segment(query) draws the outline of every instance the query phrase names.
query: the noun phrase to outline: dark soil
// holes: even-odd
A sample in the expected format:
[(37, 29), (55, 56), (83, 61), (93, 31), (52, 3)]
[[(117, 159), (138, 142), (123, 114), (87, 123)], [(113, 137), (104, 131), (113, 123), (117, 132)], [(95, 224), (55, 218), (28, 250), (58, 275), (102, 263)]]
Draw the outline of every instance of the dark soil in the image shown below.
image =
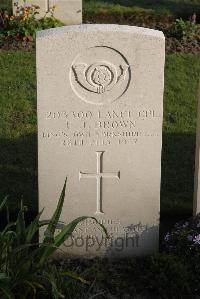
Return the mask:
[(160, 27), (162, 28), (163, 26), (166, 27), (170, 25), (174, 20), (174, 18), (171, 18), (162, 16), (162, 22), (159, 17), (158, 19), (157, 19), (149, 15), (146, 16), (146, 17), (138, 15), (131, 15), (129, 16), (117, 14), (113, 15), (105, 14), (99, 14), (93, 16), (89, 15), (87, 16), (83, 16), (83, 23), (100, 24), (115, 24), (126, 25), (135, 26), (146, 27), (155, 29)]
[(35, 49), (35, 42), (33, 41), (29, 41), (17, 40), (13, 38), (8, 38), (10, 39), (4, 39), (0, 40), (0, 49), (5, 50), (21, 50), (32, 51), (30, 50)]
[[(145, 278), (145, 274), (140, 272), (148, 265), (148, 258), (140, 258), (124, 259), (116, 260), (100, 259), (96, 258), (97, 259), (64, 259), (51, 261), (65, 270), (66, 269), (76, 273), (78, 272), (80, 276), (84, 275), (84, 277), (87, 281), (91, 283), (90, 290), (91, 288), (91, 293), (88, 294), (90, 298), (109, 299), (159, 299), (160, 297), (154, 292), (151, 293), (144, 288)], [(86, 293), (86, 289), (81, 291)]]
[(180, 41), (175, 38), (171, 37), (173, 38), (166, 38), (166, 53), (185, 53), (200, 54), (200, 42), (196, 41), (196, 40), (188, 42), (189, 41)]

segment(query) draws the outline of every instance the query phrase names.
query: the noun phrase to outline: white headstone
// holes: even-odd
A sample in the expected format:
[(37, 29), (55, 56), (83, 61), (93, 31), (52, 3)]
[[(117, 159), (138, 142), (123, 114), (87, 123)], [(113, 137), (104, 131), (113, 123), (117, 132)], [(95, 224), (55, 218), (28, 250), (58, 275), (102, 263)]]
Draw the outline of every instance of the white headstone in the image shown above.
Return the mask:
[(39, 12), (40, 13), (36, 15), (37, 18), (41, 18), (45, 16), (45, 15), (50, 16), (51, 16), (50, 12), (54, 5), (55, 5), (54, 17), (60, 20), (65, 24), (67, 25), (80, 24), (82, 23), (82, 0), (13, 0), (13, 13), (15, 16), (17, 8), (17, 7), (26, 6), (37, 5), (40, 7)]
[(193, 210), (193, 214), (195, 215), (199, 213), (200, 213), (200, 85), (199, 83), (198, 98), (198, 106), (197, 121), (196, 140), (196, 151), (195, 164), (195, 168), (194, 185), (194, 195)]
[(94, 216), (106, 227), (110, 235), (110, 239), (106, 240), (101, 231), (91, 220), (86, 221), (79, 226), (71, 239), (62, 246), (63, 250), (71, 255), (88, 257), (106, 255), (114, 257), (149, 254), (158, 250), (160, 191), (162, 126), (164, 71), (165, 43), (163, 34), (158, 31), (137, 27), (113, 25), (80, 25), (47, 30), (38, 33), (37, 38), (38, 127), (39, 157), (39, 194), (40, 208), (45, 207), (44, 218), (49, 218), (53, 213), (66, 176), (68, 177), (66, 197), (61, 220), (66, 223), (79, 216)]

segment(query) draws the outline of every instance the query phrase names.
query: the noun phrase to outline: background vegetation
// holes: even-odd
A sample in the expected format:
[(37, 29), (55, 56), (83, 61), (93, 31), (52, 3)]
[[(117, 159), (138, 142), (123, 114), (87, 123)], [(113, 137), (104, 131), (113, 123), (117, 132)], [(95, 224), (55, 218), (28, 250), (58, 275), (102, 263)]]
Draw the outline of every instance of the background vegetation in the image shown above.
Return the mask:
[(12, 8), (12, 0), (1, 0), (0, 5), (0, 9), (6, 10), (4, 9), (6, 9), (10, 12)]
[(138, 14), (141, 18), (141, 15), (146, 15), (148, 14), (152, 16), (160, 16), (160, 20), (165, 17), (170, 17), (174, 18), (181, 17), (186, 19), (190, 16), (195, 12), (199, 17), (200, 11), (200, 4), (199, 0), (99, 0), (95, 1), (91, 0), (84, 0), (84, 15), (94, 14), (96, 15), (100, 13), (105, 14), (120, 14), (131, 15)]
[[(94, 0), (83, 0), (84, 16), (90, 14), (107, 13), (111, 14), (115, 13), (124, 14), (122, 13), (128, 14), (137, 12), (138, 13), (142, 12), (152, 14), (159, 15), (162, 17), (167, 16), (187, 18), (195, 12), (199, 17), (200, 13), (200, 4), (199, 0)], [(0, 0), (0, 8), (11, 10), (12, 0)]]

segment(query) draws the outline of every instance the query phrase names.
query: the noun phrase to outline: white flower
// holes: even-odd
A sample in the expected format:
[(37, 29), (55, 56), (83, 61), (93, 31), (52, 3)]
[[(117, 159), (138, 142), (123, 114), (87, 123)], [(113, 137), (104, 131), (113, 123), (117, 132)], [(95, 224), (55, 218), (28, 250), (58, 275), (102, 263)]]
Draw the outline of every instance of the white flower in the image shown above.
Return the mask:
[(168, 232), (165, 237), (164, 239), (165, 241), (169, 241), (170, 237), (170, 233)]
[(196, 238), (193, 239), (194, 243), (200, 245), (200, 234), (194, 237)]

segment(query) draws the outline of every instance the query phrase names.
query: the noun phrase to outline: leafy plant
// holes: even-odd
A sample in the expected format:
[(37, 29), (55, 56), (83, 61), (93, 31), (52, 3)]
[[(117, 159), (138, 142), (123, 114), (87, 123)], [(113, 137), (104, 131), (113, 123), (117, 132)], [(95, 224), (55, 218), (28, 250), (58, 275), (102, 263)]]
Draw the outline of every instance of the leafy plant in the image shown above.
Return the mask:
[(181, 19), (175, 19), (177, 20), (173, 23), (168, 32), (168, 35), (176, 38), (180, 40), (190, 41), (192, 40), (196, 40), (200, 41), (200, 26), (189, 21), (185, 21)]
[(40, 19), (37, 19), (36, 16), (39, 12), (39, 6), (35, 5), (25, 6), (17, 7), (16, 14), (10, 16), (5, 12), (1, 12), (1, 17), (2, 29), (1, 36), (9, 38), (14, 38), (18, 40), (25, 40), (34, 41), (36, 34), (36, 32), (41, 30), (58, 27), (63, 25), (63, 23), (54, 17), (54, 12), (55, 6), (51, 8), (50, 12)]
[(174, 253), (180, 256), (180, 255), (185, 257), (192, 256), (199, 254), (200, 256), (200, 215), (195, 216), (197, 217), (192, 218), (187, 221), (183, 221), (175, 224), (174, 228), (169, 232), (166, 235), (164, 239), (164, 246), (166, 251), (170, 253)]
[(191, 218), (187, 221), (183, 221), (176, 224), (174, 228), (169, 232), (166, 235), (164, 239), (164, 248), (167, 253), (171, 255), (172, 254), (178, 257), (182, 260), (182, 264), (187, 265), (188, 277), (190, 277), (190, 283), (191, 289), (195, 289), (196, 291), (200, 292), (199, 282), (200, 274), (200, 214), (195, 217)]
[[(39, 291), (46, 293), (48, 291), (52, 298), (64, 298), (61, 291), (58, 289), (56, 277), (59, 275), (66, 278), (70, 278), (77, 279), (83, 283), (87, 283), (84, 279), (73, 273), (66, 271), (60, 273), (53, 265), (49, 265), (48, 262), (49, 257), (58, 250), (59, 246), (69, 238), (78, 224), (88, 218), (94, 219), (98, 225), (100, 225), (104, 233), (108, 236), (107, 232), (103, 225), (98, 222), (95, 218), (86, 216), (80, 217), (74, 220), (68, 224), (63, 226), (59, 233), (56, 236), (55, 232), (59, 221), (64, 201), (66, 185), (66, 180), (59, 199), (57, 207), (51, 219), (47, 221), (40, 220), (41, 212), (36, 216), (36, 218), (26, 227), (25, 218), (26, 207), (22, 204), (16, 222), (10, 222), (8, 216), (8, 222), (4, 229), (0, 232), (0, 294), (1, 298), (7, 298), (11, 299), (18, 298), (22, 299), (29, 298), (35, 298)], [(46, 226), (43, 242), (39, 244), (37, 240), (39, 229)], [(7, 198), (1, 203), (0, 210), (7, 205)]]

